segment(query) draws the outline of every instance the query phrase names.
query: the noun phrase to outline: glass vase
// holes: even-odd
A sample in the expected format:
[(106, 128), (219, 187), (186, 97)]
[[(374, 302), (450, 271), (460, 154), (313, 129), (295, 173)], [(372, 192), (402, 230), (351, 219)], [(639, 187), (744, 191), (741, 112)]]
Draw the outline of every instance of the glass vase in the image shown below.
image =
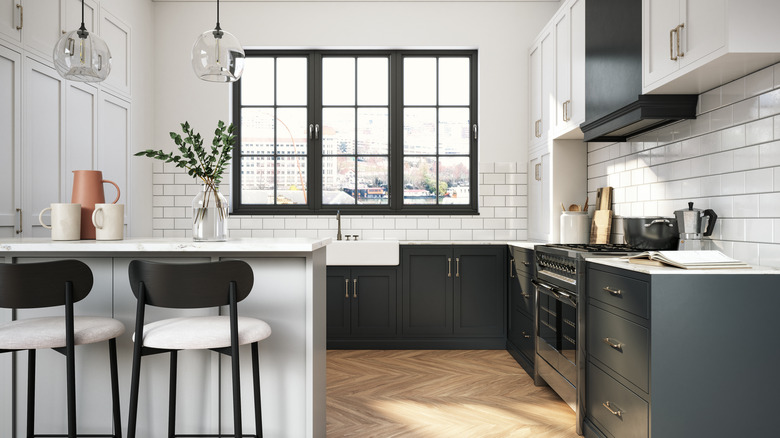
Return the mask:
[(192, 202), (193, 212), (193, 240), (198, 241), (226, 241), (228, 234), (227, 222), (228, 216), (228, 206), (226, 198), (219, 191), (219, 187), (204, 185), (202, 189), (195, 197)]

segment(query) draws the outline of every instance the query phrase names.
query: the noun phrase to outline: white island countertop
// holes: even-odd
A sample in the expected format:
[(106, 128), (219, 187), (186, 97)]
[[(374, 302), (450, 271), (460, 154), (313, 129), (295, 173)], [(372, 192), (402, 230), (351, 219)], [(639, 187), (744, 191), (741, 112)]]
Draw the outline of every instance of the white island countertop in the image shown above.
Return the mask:
[(82, 240), (76, 241), (54, 241), (48, 238), (24, 238), (22, 239), (0, 239), (0, 255), (4, 252), (25, 253), (37, 253), (46, 252), (78, 254), (114, 254), (148, 252), (161, 253), (196, 253), (200, 252), (209, 253), (249, 253), (272, 252), (310, 252), (323, 247), (330, 243), (330, 238), (319, 239), (313, 238), (236, 238), (221, 242), (194, 241), (190, 238), (132, 238), (123, 240), (109, 241)]

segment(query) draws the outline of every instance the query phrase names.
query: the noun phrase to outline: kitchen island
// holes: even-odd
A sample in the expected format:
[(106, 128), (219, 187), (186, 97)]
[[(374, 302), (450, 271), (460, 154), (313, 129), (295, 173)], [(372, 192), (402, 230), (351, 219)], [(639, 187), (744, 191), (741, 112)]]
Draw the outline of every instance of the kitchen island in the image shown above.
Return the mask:
[[(57, 242), (46, 239), (0, 239), (0, 256), (5, 263), (20, 263), (69, 258), (84, 261), (93, 270), (94, 284), (91, 294), (75, 306), (76, 314), (114, 317), (125, 324), (126, 332), (117, 339), (118, 352), (122, 423), (126, 429), (132, 356), (132, 335), (137, 301), (131, 292), (127, 271), (130, 260), (140, 259), (182, 263), (237, 259), (245, 260), (254, 269), (255, 283), (250, 296), (239, 304), (239, 314), (265, 320), (272, 328), (272, 335), (260, 343), (260, 371), (264, 432), (266, 437), (325, 437), (325, 357), (326, 353), (325, 296), (325, 248), (330, 239), (285, 238), (281, 239), (231, 239), (226, 242), (195, 242), (190, 239), (130, 239), (119, 241), (87, 241)], [(178, 383), (177, 433), (232, 433), (232, 412), (230, 358), (205, 351), (180, 352)], [(77, 412), (79, 434), (104, 433), (111, 430), (111, 411), (108, 357), (106, 345), (98, 344), (77, 347)], [(57, 433), (66, 430), (64, 357), (49, 350), (39, 352), (38, 360), (36, 432)], [(167, 429), (168, 377), (168, 355), (155, 355), (143, 359), (137, 436), (162, 437)], [(0, 355), (0, 437), (24, 437), (26, 408), (27, 355), (22, 353)], [(242, 404), (245, 433), (254, 433), (249, 349), (241, 348)], [(216, 309), (178, 310), (149, 307), (146, 322), (176, 315), (215, 315)], [(0, 322), (29, 317), (54, 315), (63, 310), (55, 308), (28, 310), (0, 309)]]

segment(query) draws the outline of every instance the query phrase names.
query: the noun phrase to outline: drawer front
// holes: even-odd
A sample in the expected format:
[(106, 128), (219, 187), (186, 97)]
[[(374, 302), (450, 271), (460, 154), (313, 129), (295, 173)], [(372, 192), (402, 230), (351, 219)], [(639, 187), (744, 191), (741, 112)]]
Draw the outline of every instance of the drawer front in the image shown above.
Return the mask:
[(609, 436), (617, 438), (647, 438), (649, 434), (648, 424), (649, 414), (649, 405), (641, 398), (594, 365), (588, 362), (587, 367), (587, 375), (588, 387), (586, 398), (587, 415)]
[(649, 285), (647, 282), (592, 269), (588, 271), (588, 288), (587, 292), (589, 297), (613, 306), (644, 318), (649, 318)]
[(515, 344), (525, 356), (531, 360), (533, 360), (535, 354), (534, 341), (535, 337), (533, 319), (527, 315), (519, 312), (514, 312), (517, 317), (516, 321), (519, 326), (517, 342)]
[(515, 269), (520, 273), (524, 273), (530, 276), (533, 274), (533, 251), (527, 249), (516, 247), (511, 247), (512, 251), (512, 256), (515, 261)]
[(511, 287), (512, 299), (511, 303), (513, 310), (518, 310), (524, 312), (528, 315), (534, 315), (535, 309), (535, 290), (531, 281), (531, 277), (526, 275), (518, 275), (516, 278), (512, 279)]
[(592, 305), (589, 305), (587, 319), (587, 349), (590, 356), (600, 361), (621, 375), (647, 393), (649, 393), (649, 330), (644, 327)]

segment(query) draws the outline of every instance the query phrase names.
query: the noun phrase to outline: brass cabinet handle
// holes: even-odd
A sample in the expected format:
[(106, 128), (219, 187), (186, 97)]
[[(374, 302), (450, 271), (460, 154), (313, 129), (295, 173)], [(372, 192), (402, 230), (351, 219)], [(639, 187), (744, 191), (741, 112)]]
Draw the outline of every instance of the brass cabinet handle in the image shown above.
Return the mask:
[(353, 279), (353, 298), (357, 298), (357, 279)]
[(521, 292), (521, 296), (526, 299), (528, 299), (532, 296), (526, 292)]
[(510, 257), (510, 278), (515, 278), (514, 271), (515, 259)]
[(522, 261), (522, 262), (525, 267), (529, 267), (530, 265), (530, 263), (526, 261)]
[(612, 289), (608, 286), (607, 286), (603, 288), (603, 290), (614, 296), (620, 297), (621, 295), (622, 297), (622, 290), (618, 289), (617, 290), (613, 289)]
[(622, 351), (623, 345), (622, 343), (612, 341), (609, 337), (605, 337), (607, 338), (603, 338), (603, 341), (612, 348), (619, 351)]
[(679, 28), (675, 28), (671, 30), (670, 29), (669, 39), (670, 55), (670, 59), (673, 61), (677, 61), (677, 57), (674, 55), (673, 38), (673, 34), (678, 31), (676, 30)]
[(456, 258), (456, 277), (460, 277), (459, 270), (459, 258)]
[(16, 234), (21, 234), (23, 229), (22, 216), (22, 211), (20, 208), (16, 208), (16, 210), (19, 214), (19, 228), (20, 229), (16, 230)]
[(623, 412), (619, 409), (615, 410), (612, 409), (612, 406), (609, 401), (605, 401), (602, 405), (612, 414), (620, 418), (622, 418), (622, 416)]
[(521, 333), (522, 337), (527, 339), (531, 337), (531, 335), (526, 333), (527, 332), (523, 331)]
[(684, 23), (682, 23), (675, 29), (676, 37), (676, 46), (677, 56), (680, 57), (684, 57), (684, 53), (681, 49), (681, 32), (683, 28), (684, 30)]
[(452, 275), (451, 271), (452, 263), (452, 259), (450, 258), (448, 258), (448, 270), (447, 277), (451, 277)]
[(348, 299), (349, 297), (349, 279), (345, 279), (345, 299)]
[(16, 6), (20, 11), (20, 25), (15, 27), (18, 30), (22, 30), (23, 26), (23, 5), (19, 4), (16, 4)]
[(563, 103), (563, 122), (567, 122), (571, 120), (571, 118), (569, 114), (569, 105), (571, 104), (571, 100), (568, 100)]

